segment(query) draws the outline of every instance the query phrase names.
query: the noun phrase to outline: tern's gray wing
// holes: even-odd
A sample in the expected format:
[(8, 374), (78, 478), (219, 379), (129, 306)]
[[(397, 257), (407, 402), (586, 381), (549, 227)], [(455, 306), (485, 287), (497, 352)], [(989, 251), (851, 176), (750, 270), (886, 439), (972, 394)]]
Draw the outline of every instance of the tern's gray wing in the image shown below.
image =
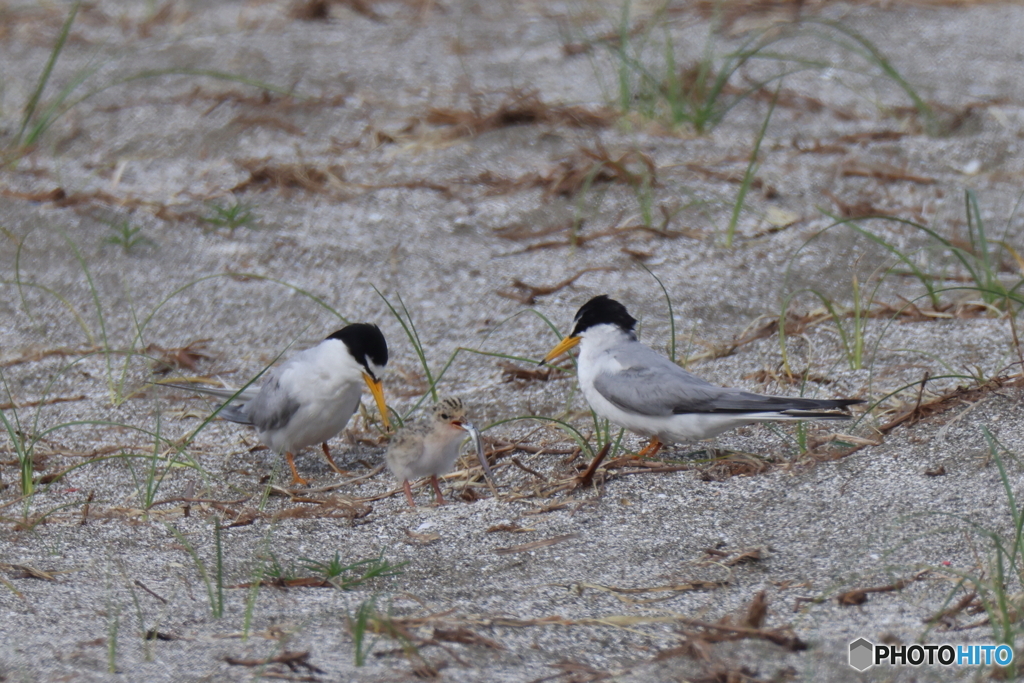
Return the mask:
[(230, 404), (222, 407), (219, 411), (218, 416), (229, 421), (241, 424), (251, 425), (253, 423), (248, 413), (248, 404)]
[(258, 388), (250, 386), (242, 390), (208, 387), (190, 384), (162, 383), (160, 385), (213, 396), (226, 399), (233, 399), (231, 403), (222, 407), (218, 415), (224, 419), (241, 424), (253, 424), (249, 414), (249, 403), (258, 396)]
[(245, 405), (242, 409), (248, 418), (249, 422), (262, 431), (276, 430), (285, 427), (300, 407), (300, 403), (292, 396), (288, 390), (281, 386), (280, 377), (278, 371), (272, 371), (265, 381), (256, 397)]
[(235, 401), (244, 402), (253, 399), (258, 393), (258, 387), (250, 386), (242, 390), (227, 388), (219, 388), (204, 386), (193, 384), (182, 384), (167, 382), (159, 382), (158, 385), (180, 389), (196, 393), (200, 393), (227, 399), (234, 398)]
[(621, 409), (634, 413), (651, 416), (665, 416), (690, 413), (743, 413), (830, 410), (860, 401), (846, 400), (822, 400), (766, 396), (735, 389), (715, 386), (688, 372), (639, 343), (631, 343), (609, 352), (622, 367), (618, 372), (601, 372), (594, 380), (595, 389), (606, 399)]

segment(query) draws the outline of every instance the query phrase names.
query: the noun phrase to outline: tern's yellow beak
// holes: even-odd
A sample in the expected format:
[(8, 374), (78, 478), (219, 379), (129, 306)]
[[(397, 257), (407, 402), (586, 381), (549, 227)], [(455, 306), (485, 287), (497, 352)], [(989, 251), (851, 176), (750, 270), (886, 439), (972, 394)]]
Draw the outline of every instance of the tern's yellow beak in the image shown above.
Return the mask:
[(541, 364), (547, 363), (564, 354), (574, 347), (579, 343), (581, 338), (578, 336), (567, 336), (560, 341), (544, 358), (541, 362)]
[(391, 431), (391, 427), (381, 381), (372, 377), (364, 372), (364, 379), (377, 404), (384, 426), (387, 431)]

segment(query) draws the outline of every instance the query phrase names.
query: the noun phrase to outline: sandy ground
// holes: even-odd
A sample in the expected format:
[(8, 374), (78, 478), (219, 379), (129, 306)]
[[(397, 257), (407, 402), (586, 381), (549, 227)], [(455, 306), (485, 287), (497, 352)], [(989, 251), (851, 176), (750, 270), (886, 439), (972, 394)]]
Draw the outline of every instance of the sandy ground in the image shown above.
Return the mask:
[[(790, 4), (727, 3), (714, 33), (709, 3), (633, 4), (623, 31), (622, 7), (611, 3), (341, 2), (304, 7), (281, 2), (88, 3), (78, 13), (33, 122), (54, 102), (61, 114), (26, 153), (15, 155), (21, 118), (68, 11), (66, 3), (0, 3), (0, 141), (7, 163), (0, 172), (0, 403), (11, 428), (0, 437), (0, 681), (400, 680), (433, 675), (449, 681), (942, 680), (984, 678), (989, 667), (878, 667), (860, 675), (846, 664), (849, 642), (993, 643), (996, 633), (966, 594), (992, 584), (992, 533), (1013, 539), (1010, 493), (1021, 496), (1023, 414), (1011, 320), (984, 306), (952, 251), (907, 222), (864, 220), (857, 225), (908, 257), (906, 261), (832, 216), (888, 215), (927, 226), (956, 245), (970, 245), (964, 190), (974, 190), (989, 239), (1006, 243), (995, 269), (1006, 288), (1019, 281), (1020, 215), (1024, 7), (1008, 3), (806, 3), (799, 24)], [(427, 374), (385, 299), (408, 310), (428, 358), (438, 389), (463, 396), (494, 450), (499, 499), (463, 468), (444, 483), (455, 503), (434, 508), (424, 488), (410, 510), (387, 471), (366, 478), (384, 459), (372, 407), (331, 444), (348, 482), (311, 450), (297, 459), (312, 488), (289, 491), (285, 465), (244, 428), (215, 420), (195, 433), (217, 404), (147, 385), (155, 376), (208, 376), (241, 385), (274, 361), (315, 343), (348, 320), (378, 322), (392, 349), (385, 385), (389, 403), (404, 416), (429, 392)], [(866, 398), (873, 409), (829, 442), (835, 424), (795, 431), (748, 427), (717, 439), (717, 462), (697, 445), (669, 448), (661, 470), (615, 463), (573, 491), (590, 455), (556, 427), (522, 416), (557, 416), (597, 440), (571, 371), (536, 377), (532, 364), (558, 340), (541, 315), (565, 333), (578, 306), (599, 292), (621, 299), (642, 322), (642, 339), (712, 381), (767, 393)], [(644, 113), (641, 72), (662, 83), (667, 38), (680, 72), (710, 50), (718, 63), (759, 36), (778, 40), (732, 75), (721, 102), (736, 105), (706, 134)], [(308, 560), (328, 562), (336, 553), (346, 564), (382, 555), (402, 572), (349, 587), (237, 587), (271, 576), (309, 577)], [(859, 296), (876, 315), (864, 323), (861, 368), (848, 360), (856, 319), (822, 316), (822, 300), (851, 311)], [(935, 110), (934, 121), (923, 116), (857, 37), (864, 36)], [(14, 443), (32, 436), (38, 493), (22, 500)], [(754, 145), (770, 111), (752, 182), (727, 247), (727, 227)], [(375, 604), (360, 668), (349, 620)], [(960, 387), (969, 390), (893, 426), (894, 418)], [(943, 291), (934, 311), (911, 265)], [(215, 618), (219, 524), (223, 615)], [(143, 239), (130, 248), (108, 242), (121, 228)], [(785, 347), (776, 330), (784, 306), (790, 313)], [(1019, 554), (1005, 592), (1019, 593)], [(1012, 641), (1018, 609), (1003, 610)], [(635, 453), (643, 441), (628, 434), (620, 446)], [(787, 381), (783, 361), (803, 380)]]

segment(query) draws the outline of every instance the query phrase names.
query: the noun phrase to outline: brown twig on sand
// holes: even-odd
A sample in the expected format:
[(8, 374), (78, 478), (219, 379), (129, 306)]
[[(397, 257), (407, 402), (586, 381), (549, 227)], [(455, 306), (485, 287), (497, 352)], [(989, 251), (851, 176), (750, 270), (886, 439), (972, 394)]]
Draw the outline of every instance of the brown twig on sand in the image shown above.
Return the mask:
[(553, 285), (530, 285), (518, 279), (513, 279), (512, 288), (523, 291), (517, 292), (510, 290), (497, 290), (497, 295), (512, 299), (526, 305), (533, 305), (538, 297), (552, 294), (571, 285), (583, 275), (592, 272), (615, 270), (610, 267), (593, 267), (581, 270), (570, 277)]
[(512, 463), (520, 469), (542, 480), (546, 479), (543, 475), (520, 462), (519, 459), (513, 456), (510, 459)]
[(532, 680), (528, 683), (544, 683), (567, 677), (566, 680), (576, 683), (596, 683), (614, 678), (612, 673), (600, 670), (588, 664), (565, 658), (555, 663), (546, 665), (560, 671), (559, 673)]
[(766, 596), (766, 592), (763, 590), (756, 594), (748, 607), (743, 626), (751, 628), (759, 629), (763, 627), (767, 614), (768, 601)]
[(550, 123), (581, 128), (601, 128), (610, 125), (617, 117), (616, 113), (606, 108), (590, 109), (581, 106), (549, 105), (541, 100), (537, 91), (516, 90), (508, 94), (507, 98), (491, 112), (435, 108), (430, 109), (425, 118), (428, 124), (452, 127), (447, 136), (454, 139), (479, 135), (483, 133), (514, 125)]
[(761, 591), (754, 598), (743, 614), (741, 625), (734, 626), (729, 616), (716, 623), (710, 623), (692, 619), (683, 619), (679, 621), (685, 626), (701, 630), (697, 631), (682, 630), (688, 639), (713, 643), (748, 639), (765, 640), (793, 652), (806, 650), (808, 645), (803, 641), (788, 627), (770, 629), (762, 628), (767, 616), (768, 602), (765, 592)]
[(186, 369), (195, 373), (199, 361), (213, 358), (204, 352), (204, 348), (210, 339), (198, 339), (184, 346), (171, 348), (166, 348), (156, 344), (150, 344), (145, 347), (144, 352), (155, 358), (153, 372), (160, 374), (165, 374), (174, 370)]
[(917, 175), (901, 169), (878, 163), (867, 163), (854, 160), (844, 163), (840, 168), (840, 175), (847, 176), (867, 177), (885, 181), (905, 181), (920, 184), (931, 185), (937, 182), (935, 178)]
[(465, 627), (460, 626), (452, 629), (448, 629), (434, 628), (432, 636), (433, 640), (440, 641), (455, 642), (470, 645), (480, 645), (497, 650), (505, 650), (506, 648), (496, 641), (476, 633)]
[(581, 247), (592, 241), (607, 237), (615, 237), (634, 232), (642, 232), (669, 239), (673, 239), (681, 237), (689, 237), (695, 239), (702, 239), (707, 236), (698, 231), (686, 229), (682, 230), (663, 230), (653, 226), (641, 225), (629, 225), (586, 234), (577, 235), (572, 239), (546, 241), (529, 245), (518, 251), (501, 254), (501, 256), (508, 256), (519, 255), (542, 249), (562, 247)]
[(283, 163), (273, 162), (269, 159), (250, 159), (238, 162), (249, 173), (249, 177), (231, 189), (234, 194), (249, 189), (281, 189), (285, 190), (300, 189), (310, 193), (323, 193), (333, 189), (343, 188), (344, 168), (336, 165), (332, 166), (303, 163)]
[(611, 442), (605, 444), (591, 462), (585, 471), (577, 477), (577, 487), (586, 487), (591, 485), (595, 472), (607, 455), (611, 446)]
[(327, 673), (308, 662), (310, 651), (294, 652), (286, 650), (280, 654), (266, 658), (246, 659), (225, 656), (224, 661), (231, 665), (251, 667), (262, 667), (271, 664), (282, 664), (288, 667), (291, 671), (296, 672), (301, 669), (315, 673)]
[(519, 450), (527, 453), (536, 454), (541, 453), (557, 455), (568, 455), (576, 452), (578, 447), (574, 446), (557, 448), (546, 446), (504, 441), (499, 439), (493, 439), (491, 442), (494, 448), (486, 454), (489, 456), (498, 453), (502, 453), (514, 450)]
[(526, 552), (553, 545), (572, 539), (576, 538), (580, 535), (575, 533), (570, 533), (546, 539), (505, 548), (496, 548), (493, 552), (499, 555), (505, 555)]
[(922, 620), (925, 624), (930, 624), (942, 622), (946, 625), (952, 625), (954, 618), (961, 612), (970, 607), (979, 606), (978, 601), (978, 594), (973, 591), (963, 596), (954, 606), (940, 611), (933, 615)]
[(56, 578), (49, 572), (37, 569), (29, 565), (21, 564), (11, 564), (0, 562), (0, 570), (12, 572), (20, 572), (17, 578), (32, 578), (55, 582)]
[(134, 584), (158, 600), (163, 604), (168, 604), (167, 599), (163, 597), (156, 593), (140, 581), (141, 580), (135, 579)]
[(34, 349), (27, 351), (16, 357), (4, 361), (0, 363), (0, 367), (8, 367), (24, 363), (39, 361), (47, 357), (54, 356), (85, 356), (100, 351), (102, 347), (98, 346), (92, 346), (79, 349), (73, 349), (65, 347), (61, 347), (48, 349)]
[(852, 203), (845, 202), (827, 189), (822, 191), (836, 206), (839, 210), (841, 215), (846, 218), (857, 218), (874, 217), (886, 215), (885, 211), (878, 209), (868, 201), (862, 199)]
[(774, 629), (752, 628), (717, 624), (687, 619), (680, 619), (681, 623), (688, 626), (705, 629), (705, 633), (698, 634), (700, 638), (713, 642), (732, 641), (748, 639), (765, 640), (793, 652), (806, 650), (809, 646), (788, 629)]
[(5, 410), (20, 409), (32, 407), (36, 407), (68, 402), (75, 402), (85, 400), (89, 397), (83, 395), (76, 396), (48, 398), (44, 400), (19, 403), (11, 402), (0, 404), (0, 410)]
[(79, 525), (83, 526), (87, 524), (91, 504), (94, 498), (95, 492), (91, 490), (83, 506), (81, 520)]
[[(737, 171), (731, 172), (725, 172), (714, 169), (699, 164), (689, 163), (684, 165), (687, 169), (712, 179), (735, 184), (740, 184), (744, 182), (745, 174)], [(770, 198), (778, 195), (778, 190), (772, 186), (768, 185), (760, 178), (755, 177), (750, 182), (750, 187), (754, 189), (761, 190), (765, 196)]]
[(920, 402), (920, 396), (923, 392), (923, 388), (919, 392), (919, 399), (911, 409), (905, 410), (878, 428), (884, 435), (901, 424), (912, 425), (925, 419), (947, 411), (963, 403), (973, 404), (1004, 386), (1018, 387), (1024, 384), (1024, 375), (1017, 375), (996, 377), (979, 386), (971, 388), (960, 386), (949, 392), (929, 401)]
[(876, 593), (900, 591), (911, 583), (922, 579), (931, 570), (923, 570), (908, 579), (901, 579), (889, 585), (852, 590), (841, 593), (837, 597), (838, 605), (845, 606), (859, 605), (866, 602), (870, 593)]
[(564, 374), (557, 368), (548, 366), (544, 368), (528, 367), (525, 368), (510, 362), (499, 362), (498, 364), (502, 371), (502, 378), (503, 382), (511, 382), (515, 380), (530, 381), (549, 381), (559, 375)]
[(304, 21), (328, 21), (330, 18), (330, 10), (328, 0), (296, 0), (289, 9), (288, 15), (292, 18)]

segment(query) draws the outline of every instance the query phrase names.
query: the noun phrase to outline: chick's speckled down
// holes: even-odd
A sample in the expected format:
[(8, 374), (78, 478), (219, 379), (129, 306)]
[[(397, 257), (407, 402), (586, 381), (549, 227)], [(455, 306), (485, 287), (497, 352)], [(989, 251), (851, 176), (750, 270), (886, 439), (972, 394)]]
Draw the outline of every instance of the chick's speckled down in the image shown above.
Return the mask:
[(458, 456), (459, 446), (467, 435), (461, 425), (467, 413), (460, 398), (446, 397), (440, 400), (426, 419), (404, 427), (393, 437), (386, 454), (387, 466), (400, 482), (432, 475), (442, 475), (451, 470)]

